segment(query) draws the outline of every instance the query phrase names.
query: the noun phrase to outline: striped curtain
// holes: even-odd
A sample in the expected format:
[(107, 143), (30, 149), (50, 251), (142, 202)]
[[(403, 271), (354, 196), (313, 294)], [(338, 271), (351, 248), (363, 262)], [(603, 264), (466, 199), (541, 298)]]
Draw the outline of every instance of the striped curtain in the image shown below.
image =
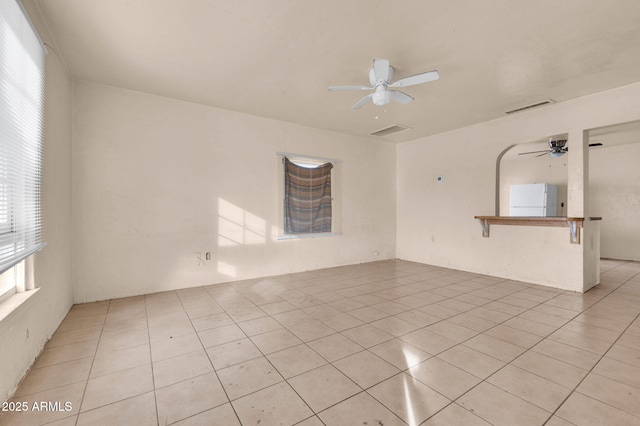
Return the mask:
[(314, 167), (303, 167), (295, 164), (284, 156), (285, 182), (285, 197), (284, 201), (285, 217), (285, 234), (292, 234), (321, 233), (331, 232), (332, 222), (331, 171), (333, 167), (333, 163), (327, 163)]

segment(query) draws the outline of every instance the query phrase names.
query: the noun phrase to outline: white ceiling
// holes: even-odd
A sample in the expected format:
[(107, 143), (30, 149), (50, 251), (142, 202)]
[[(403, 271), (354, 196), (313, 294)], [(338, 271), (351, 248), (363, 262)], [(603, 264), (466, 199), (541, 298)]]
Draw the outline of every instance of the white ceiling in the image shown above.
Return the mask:
[[(413, 129), (383, 139), (401, 142), (504, 116), (503, 112), (549, 98), (557, 102), (640, 81), (640, 0), (589, 1), (585, 0), (396, 0), (35, 0), (55, 41), (54, 49), (62, 56), (73, 78), (121, 87), (314, 127), (362, 136), (396, 123)], [(328, 92), (328, 85), (367, 85), (372, 58), (389, 58), (397, 79), (437, 68), (441, 80), (403, 90), (417, 99), (409, 105), (392, 104), (382, 108), (369, 104), (357, 111), (349, 108), (367, 92)]]

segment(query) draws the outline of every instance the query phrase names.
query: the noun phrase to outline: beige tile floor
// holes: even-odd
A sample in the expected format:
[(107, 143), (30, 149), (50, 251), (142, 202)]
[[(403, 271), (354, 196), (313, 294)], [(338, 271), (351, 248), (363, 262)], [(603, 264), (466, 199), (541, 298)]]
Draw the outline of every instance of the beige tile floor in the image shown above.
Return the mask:
[(0, 424), (50, 425), (345, 425), (640, 425), (640, 263), (602, 260), (601, 284), (584, 295), (534, 285), (403, 261), (385, 261), (73, 306), (14, 396), (13, 402), (58, 402), (69, 409), (1, 414)]

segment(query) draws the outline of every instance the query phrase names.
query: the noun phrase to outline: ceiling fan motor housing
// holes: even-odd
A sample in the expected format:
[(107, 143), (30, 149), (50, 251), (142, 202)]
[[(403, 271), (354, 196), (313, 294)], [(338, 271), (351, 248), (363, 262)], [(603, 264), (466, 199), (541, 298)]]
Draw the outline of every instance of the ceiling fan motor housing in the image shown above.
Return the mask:
[(388, 77), (385, 81), (381, 80), (379, 81), (376, 79), (375, 72), (374, 68), (371, 68), (369, 72), (369, 77), (370, 83), (372, 87), (376, 87), (381, 84), (385, 84), (386, 85), (390, 83), (393, 79), (393, 72), (394, 70), (392, 66), (389, 66)]
[(563, 155), (567, 152), (567, 148), (565, 148), (565, 145), (567, 141), (566, 139), (550, 139), (549, 142), (549, 148), (550, 146), (551, 150), (549, 153), (550, 156), (555, 157), (559, 157)]
[(559, 139), (553, 140), (555, 139), (550, 139), (548, 143), (550, 148), (555, 151), (560, 150), (565, 147), (565, 145), (567, 141), (566, 139)]

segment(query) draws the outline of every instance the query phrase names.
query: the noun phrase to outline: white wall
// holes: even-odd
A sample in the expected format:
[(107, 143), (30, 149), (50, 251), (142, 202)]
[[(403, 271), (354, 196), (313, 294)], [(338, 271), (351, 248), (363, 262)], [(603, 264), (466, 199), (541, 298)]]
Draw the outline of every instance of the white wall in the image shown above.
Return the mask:
[[(49, 244), (35, 256), (35, 284), (40, 290), (0, 323), (0, 402), (8, 399), (26, 372), (67, 313), (72, 303), (71, 270), (71, 81), (55, 52), (51, 51), (47, 56), (46, 109), (42, 188), (43, 230), (42, 240)], [(49, 41), (32, 2), (23, 2), (43, 40)]]
[(590, 160), (590, 210), (592, 215), (604, 217), (601, 223), (601, 254), (603, 258), (608, 258), (640, 261), (640, 140), (639, 143), (615, 146), (591, 151)]
[[(593, 95), (463, 128), (399, 145), (397, 155), (397, 252), (399, 258), (547, 285), (563, 286), (580, 291), (579, 282), (587, 275), (583, 269), (585, 257), (590, 259), (592, 244), (570, 245), (567, 228), (540, 228), (508, 226), (491, 226), (491, 238), (482, 238), (480, 227), (474, 215), (495, 215), (496, 158), (504, 150), (514, 143), (543, 139), (550, 135), (566, 133), (575, 134), (580, 130), (640, 119), (640, 84), (633, 84)], [(436, 183), (437, 175), (444, 175), (444, 183)], [(588, 229), (582, 241), (590, 241), (591, 236)]]
[[(391, 258), (395, 258), (395, 145), (348, 136), (132, 91), (84, 82), (73, 82), (73, 273), (75, 302), (85, 302), (292, 272)], [(279, 151), (342, 160), (340, 189), (342, 197), (341, 219), (342, 236), (292, 240), (277, 240), (279, 165), (275, 153)], [(212, 252), (212, 260), (200, 265), (196, 253)]]

